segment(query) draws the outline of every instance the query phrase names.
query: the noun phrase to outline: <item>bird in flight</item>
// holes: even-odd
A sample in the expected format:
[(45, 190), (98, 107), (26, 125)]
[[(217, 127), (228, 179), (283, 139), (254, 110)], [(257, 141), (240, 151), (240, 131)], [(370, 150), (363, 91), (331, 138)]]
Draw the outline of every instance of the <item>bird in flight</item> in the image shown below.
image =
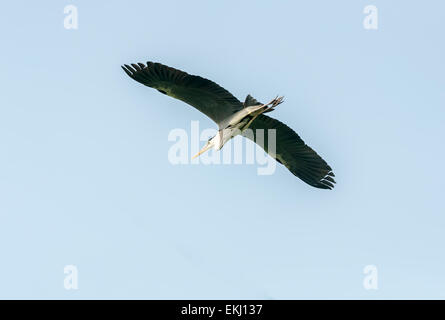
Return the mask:
[[(264, 114), (273, 110), (277, 106), (283, 102), (283, 97), (278, 97), (266, 104), (260, 103), (248, 94), (243, 104), (229, 92), (214, 82), (158, 63), (147, 62), (146, 66), (141, 63), (121, 66), (128, 76), (146, 86), (156, 89), (162, 93), (187, 103), (206, 115), (218, 125), (219, 131), (214, 137), (210, 138), (206, 144), (195, 157), (212, 148), (219, 151), (227, 141), (240, 134), (252, 140), (259, 145), (272, 157), (285, 166), (293, 174), (311, 186), (323, 189), (332, 189), (335, 183), (334, 174), (331, 168), (313, 149), (306, 145), (296, 132), (281, 122)], [(275, 146), (269, 146), (268, 134), (270, 129), (275, 131)], [(259, 128), (264, 132), (264, 139), (256, 139)]]

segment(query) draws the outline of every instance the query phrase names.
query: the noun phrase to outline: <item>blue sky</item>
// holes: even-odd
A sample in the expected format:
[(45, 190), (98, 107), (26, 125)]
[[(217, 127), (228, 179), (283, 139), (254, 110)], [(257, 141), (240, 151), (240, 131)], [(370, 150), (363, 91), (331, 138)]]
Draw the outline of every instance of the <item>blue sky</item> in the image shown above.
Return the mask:
[[(445, 298), (445, 281), (443, 181), (439, 170), (445, 159), (443, 144), (445, 115), (443, 19), (444, 4), (438, 1), (133, 1), (47, 1), (43, 3), (24, 1), (4, 2), (0, 27), (2, 40), (0, 118), (0, 298), (102, 298), (169, 299), (198, 298), (265, 299), (345, 299)], [(290, 126), (333, 167), (338, 185), (333, 191), (313, 189), (279, 166), (271, 176), (258, 176), (255, 165), (171, 165), (167, 156), (172, 143), (166, 138), (173, 128), (189, 129), (192, 120), (199, 120), (201, 128), (215, 127), (212, 122), (193, 108), (139, 85), (124, 74), (119, 65), (150, 60), (160, 62), (216, 81), (241, 100), (249, 93), (262, 102), (281, 94), (287, 99), (272, 115)], [(363, 8), (369, 4), (378, 7), (378, 30), (363, 29)], [(72, 4), (78, 8), (78, 30), (65, 30), (63, 7)], [(363, 267), (374, 264), (378, 271), (378, 290), (365, 290)], [(78, 290), (64, 289), (64, 266), (75, 265), (78, 270)]]

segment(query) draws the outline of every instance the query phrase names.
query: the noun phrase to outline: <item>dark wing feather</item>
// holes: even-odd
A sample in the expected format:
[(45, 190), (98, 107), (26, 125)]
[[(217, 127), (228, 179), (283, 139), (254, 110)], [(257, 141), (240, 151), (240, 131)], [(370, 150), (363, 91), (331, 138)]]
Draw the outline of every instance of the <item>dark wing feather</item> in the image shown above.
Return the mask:
[[(260, 145), (271, 156), (284, 165), (295, 175), (310, 185), (318, 188), (327, 189), (332, 189), (335, 183), (334, 176), (331, 168), (315, 151), (305, 144), (298, 134), (286, 125), (277, 120), (264, 115), (259, 115), (253, 122), (249, 128), (253, 131), (254, 137), (253, 141)], [(274, 155), (268, 152), (268, 129), (276, 129), (276, 151)], [(264, 142), (256, 140), (257, 129), (264, 129)], [(245, 132), (242, 134), (251, 139), (252, 135)]]
[(122, 66), (123, 70), (133, 79), (149, 87), (155, 88), (159, 91), (172, 97), (183, 101), (199, 110), (220, 125), (232, 115), (243, 108), (243, 104), (229, 92), (215, 83), (199, 76), (190, 75), (182, 71), (157, 63), (147, 62), (147, 66), (141, 63)]

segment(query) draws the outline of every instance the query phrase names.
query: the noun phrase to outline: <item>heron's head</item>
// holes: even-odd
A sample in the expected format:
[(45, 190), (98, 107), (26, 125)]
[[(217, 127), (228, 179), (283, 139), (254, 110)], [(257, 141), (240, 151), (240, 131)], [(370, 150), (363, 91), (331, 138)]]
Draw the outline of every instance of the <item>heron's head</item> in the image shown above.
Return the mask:
[(216, 143), (216, 139), (218, 135), (212, 136), (214, 137), (209, 138), (205, 145), (197, 154), (192, 157), (192, 159), (194, 159), (212, 148), (215, 148), (215, 150), (217, 145)]

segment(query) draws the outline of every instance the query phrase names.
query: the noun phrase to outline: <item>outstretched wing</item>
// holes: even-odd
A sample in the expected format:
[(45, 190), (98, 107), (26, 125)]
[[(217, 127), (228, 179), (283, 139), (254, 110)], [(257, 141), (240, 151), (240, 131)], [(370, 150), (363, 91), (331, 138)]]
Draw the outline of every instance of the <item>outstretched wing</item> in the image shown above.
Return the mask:
[[(331, 168), (315, 151), (305, 144), (298, 134), (286, 125), (275, 119), (264, 115), (259, 115), (253, 122), (249, 128), (253, 130), (249, 133), (245, 131), (243, 135), (251, 139), (259, 145), (272, 157), (287, 167), (293, 174), (312, 186), (324, 189), (332, 189), (335, 183), (334, 174)], [(268, 129), (275, 129), (276, 135), (276, 143), (275, 154), (269, 153), (268, 142)], [(264, 141), (257, 141), (257, 129), (264, 129)]]
[(133, 79), (149, 87), (155, 88), (162, 93), (185, 102), (205, 114), (219, 125), (221, 124), (232, 115), (243, 108), (242, 103), (229, 92), (215, 83), (199, 76), (190, 75), (182, 71), (158, 63), (148, 62), (146, 66), (141, 63), (122, 66), (123, 70)]

